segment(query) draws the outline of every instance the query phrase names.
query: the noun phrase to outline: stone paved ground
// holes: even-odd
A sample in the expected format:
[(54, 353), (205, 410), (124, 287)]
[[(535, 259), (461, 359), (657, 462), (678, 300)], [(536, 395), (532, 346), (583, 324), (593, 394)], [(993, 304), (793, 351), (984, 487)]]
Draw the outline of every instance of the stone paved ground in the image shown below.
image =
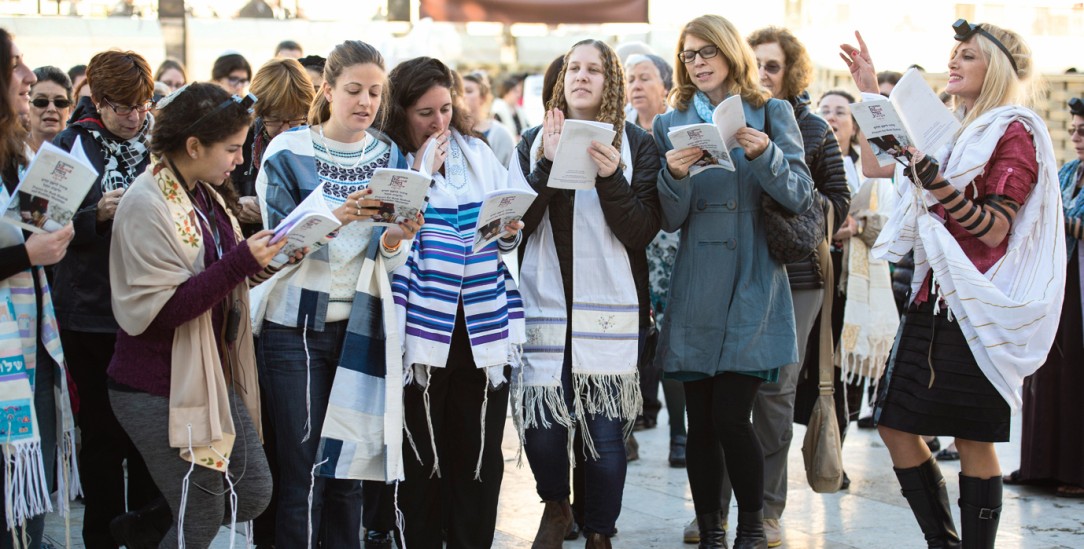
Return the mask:
[[(848, 491), (830, 495), (819, 495), (806, 488), (800, 450), (804, 428), (796, 425), (795, 442), (790, 455), (790, 497), (784, 519), (786, 547), (791, 549), (924, 548), (918, 527), (900, 494), (885, 450), (874, 431), (853, 429), (846, 440), (844, 462), (853, 484)], [(657, 429), (638, 432), (641, 459), (630, 464), (621, 517), (618, 522), (619, 535), (613, 539), (615, 547), (624, 549), (693, 547), (681, 544), (681, 529), (694, 515), (685, 470), (667, 467), (668, 438), (664, 411)], [(1008, 549), (1084, 548), (1084, 500), (1060, 499), (1041, 489), (1025, 487), (1007, 487), (997, 547)], [(500, 549), (528, 549), (542, 512), (529, 468), (515, 468), (516, 439), (509, 420), (504, 444), (507, 463), (494, 547)], [(1019, 418), (1014, 418), (1012, 442), (998, 445), (998, 453), (1007, 472), (1019, 464)], [(54, 515), (48, 520), (47, 537), (58, 547), (64, 547), (64, 522)], [(942, 463), (952, 502), (958, 497), (955, 479), (959, 471), (959, 462)], [(78, 507), (72, 520), (73, 548), (83, 548), (78, 535), (82, 513)], [(224, 528), (212, 547), (222, 549), (229, 547), (228, 529)], [(583, 547), (583, 540), (565, 543), (565, 548)], [(238, 536), (239, 546), (243, 544), (243, 536)]]

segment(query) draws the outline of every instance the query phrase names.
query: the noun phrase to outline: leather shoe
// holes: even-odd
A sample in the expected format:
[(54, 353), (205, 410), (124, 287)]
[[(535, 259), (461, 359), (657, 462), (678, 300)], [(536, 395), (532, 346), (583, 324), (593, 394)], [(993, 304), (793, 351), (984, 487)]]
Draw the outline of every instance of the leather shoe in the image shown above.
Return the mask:
[(670, 466), (674, 468), (686, 468), (686, 436), (677, 435), (677, 436), (672, 437), (670, 445), (669, 460)]

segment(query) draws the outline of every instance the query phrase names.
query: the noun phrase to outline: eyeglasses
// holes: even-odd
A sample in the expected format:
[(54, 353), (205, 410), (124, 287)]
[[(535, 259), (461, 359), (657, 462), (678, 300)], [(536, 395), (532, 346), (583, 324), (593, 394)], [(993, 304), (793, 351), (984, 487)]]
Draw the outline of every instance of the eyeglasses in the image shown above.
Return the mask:
[(257, 96), (251, 93), (247, 93), (244, 97), (235, 95), (219, 104), (211, 111), (197, 119), (184, 130), (186, 132), (195, 127), (206, 119), (213, 117), (228, 107), (235, 104), (246, 110), (248, 114), (253, 114), (254, 105), (258, 100)]
[(702, 47), (698, 50), (686, 50), (679, 52), (679, 59), (686, 64), (694, 62), (696, 56), (698, 55), (704, 60), (712, 58), (719, 54), (719, 47), (712, 45)]
[(63, 98), (56, 98), (52, 99), (43, 97), (33, 99), (30, 104), (39, 109), (44, 109), (48, 107), (50, 103), (54, 104), (57, 109), (64, 109), (69, 107), (72, 103), (70, 100)]
[(152, 101), (147, 101), (141, 105), (125, 106), (119, 106), (114, 104), (107, 98), (103, 97), (103, 101), (119, 116), (126, 116), (130, 114), (134, 111), (139, 111), (140, 114), (147, 113), (153, 108), (154, 104)]
[(1080, 126), (1070, 126), (1068, 130), (1069, 137), (1071, 138), (1075, 135), (1084, 138), (1084, 125)]
[(228, 76), (227, 80), (232, 87), (246, 86), (250, 83), (250, 79), (238, 77)]
[(774, 75), (779, 73), (783, 68), (783, 66), (777, 62), (771, 61), (762, 65), (759, 61), (757, 64), (758, 69), (762, 69), (769, 74)]
[(288, 128), (298, 127), (307, 123), (307, 118), (302, 117), (291, 119), (279, 119), (267, 117), (263, 118), (264, 127), (272, 131), (276, 131), (285, 125)]

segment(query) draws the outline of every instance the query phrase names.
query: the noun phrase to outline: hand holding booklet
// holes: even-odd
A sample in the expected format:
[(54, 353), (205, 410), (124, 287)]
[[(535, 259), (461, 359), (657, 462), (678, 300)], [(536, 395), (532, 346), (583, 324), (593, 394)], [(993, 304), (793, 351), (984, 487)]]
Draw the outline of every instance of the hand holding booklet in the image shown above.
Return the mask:
[(960, 127), (959, 121), (944, 105), (917, 70), (911, 69), (898, 82), (888, 99), (871, 100), (852, 104), (851, 109), (854, 116), (875, 154), (880, 165), (885, 166), (897, 161), (906, 164), (910, 154), (907, 149), (912, 146), (927, 154), (935, 154), (951, 140)]
[(277, 264), (285, 263), (296, 251), (312, 246), (334, 231), (338, 229), (342, 224), (327, 205), (323, 195), (323, 183), (321, 183), (276, 226), (270, 243), (275, 244), (284, 238), (289, 241), (275, 258)]
[(720, 168), (731, 171), (736, 170), (730, 151), (740, 147), (736, 139), (736, 132), (747, 125), (740, 96), (733, 95), (720, 103), (714, 110), (711, 123), (703, 123), (673, 127), (668, 134), (674, 149), (680, 149), (690, 147), (698, 147), (704, 151), (702, 157), (690, 167), (690, 175), (694, 175), (707, 169)]
[(364, 199), (380, 201), (379, 211), (370, 220), (377, 225), (394, 226), (403, 221), (415, 219), (419, 212), (424, 211), (428, 197), (428, 192), (434, 181), (425, 171), (419, 172), (410, 170), (389, 168), (378, 168), (367, 186), (374, 192)]
[(472, 251), (477, 252), (493, 241), (507, 234), (506, 226), (521, 219), (537, 195), (533, 191), (510, 189), (498, 189), (486, 193), (479, 213), (476, 232)]
[(599, 168), (588, 152), (592, 142), (612, 143), (616, 133), (612, 124), (594, 121), (566, 119), (562, 127), (560, 139), (548, 180), (549, 188), (581, 190), (589, 190), (594, 188)]
[(98, 176), (98, 172), (84, 154), (81, 140), (77, 138), (70, 153), (45, 141), (30, 164), (24, 176), (14, 191), (9, 201), (4, 207), (1, 219), (29, 231), (37, 233), (53, 232), (60, 229), (71, 221)]

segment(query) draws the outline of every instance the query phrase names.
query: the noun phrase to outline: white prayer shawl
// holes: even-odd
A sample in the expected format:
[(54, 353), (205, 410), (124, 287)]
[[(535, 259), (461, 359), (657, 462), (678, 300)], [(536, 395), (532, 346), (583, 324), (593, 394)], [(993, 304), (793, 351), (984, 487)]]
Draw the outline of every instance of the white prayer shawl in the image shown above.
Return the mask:
[[(526, 318), (527, 334), (522, 367), (519, 373), (517, 402), (521, 408), (521, 428), (551, 426), (544, 414), (544, 405), (559, 424), (572, 428), (573, 421), (564, 401), (561, 380), (565, 344), (571, 344), (575, 417), (581, 424), (581, 431), (590, 452), (594, 454), (593, 445), (586, 428), (586, 414), (600, 414), (608, 418), (621, 418), (631, 424), (642, 407), (637, 368), (639, 325), (639, 303), (627, 250), (607, 225), (596, 189), (576, 191), (573, 214), (572, 340), (566, 343), (567, 311), (560, 267), (548, 210), (537, 228), (527, 241), (521, 269), (521, 288)], [(627, 134), (623, 134), (621, 156), (625, 181), (631, 181), (633, 164)], [(540, 131), (532, 144), (530, 155), (532, 172), (537, 161), (542, 135)], [(513, 155), (508, 177), (524, 178), (517, 155)]]
[(927, 210), (937, 199), (915, 185), (902, 197), (873, 249), (874, 255), (895, 262), (913, 248), (915, 268), (912, 286), (914, 296), (931, 270), (940, 293), (955, 316), (981, 370), (1015, 412), (1021, 407), (1023, 379), (1044, 364), (1059, 323), (1066, 275), (1066, 256), (1061, 197), (1052, 143), (1043, 120), (1031, 110), (1010, 105), (987, 112), (965, 128), (952, 146), (934, 154), (944, 168), (944, 176), (956, 190), (963, 191), (985, 168), (996, 145), (1012, 121), (1022, 122), (1032, 136), (1037, 153), (1038, 182), (1016, 217), (1009, 238), (1006, 254), (985, 273), (980, 273), (939, 218)]

